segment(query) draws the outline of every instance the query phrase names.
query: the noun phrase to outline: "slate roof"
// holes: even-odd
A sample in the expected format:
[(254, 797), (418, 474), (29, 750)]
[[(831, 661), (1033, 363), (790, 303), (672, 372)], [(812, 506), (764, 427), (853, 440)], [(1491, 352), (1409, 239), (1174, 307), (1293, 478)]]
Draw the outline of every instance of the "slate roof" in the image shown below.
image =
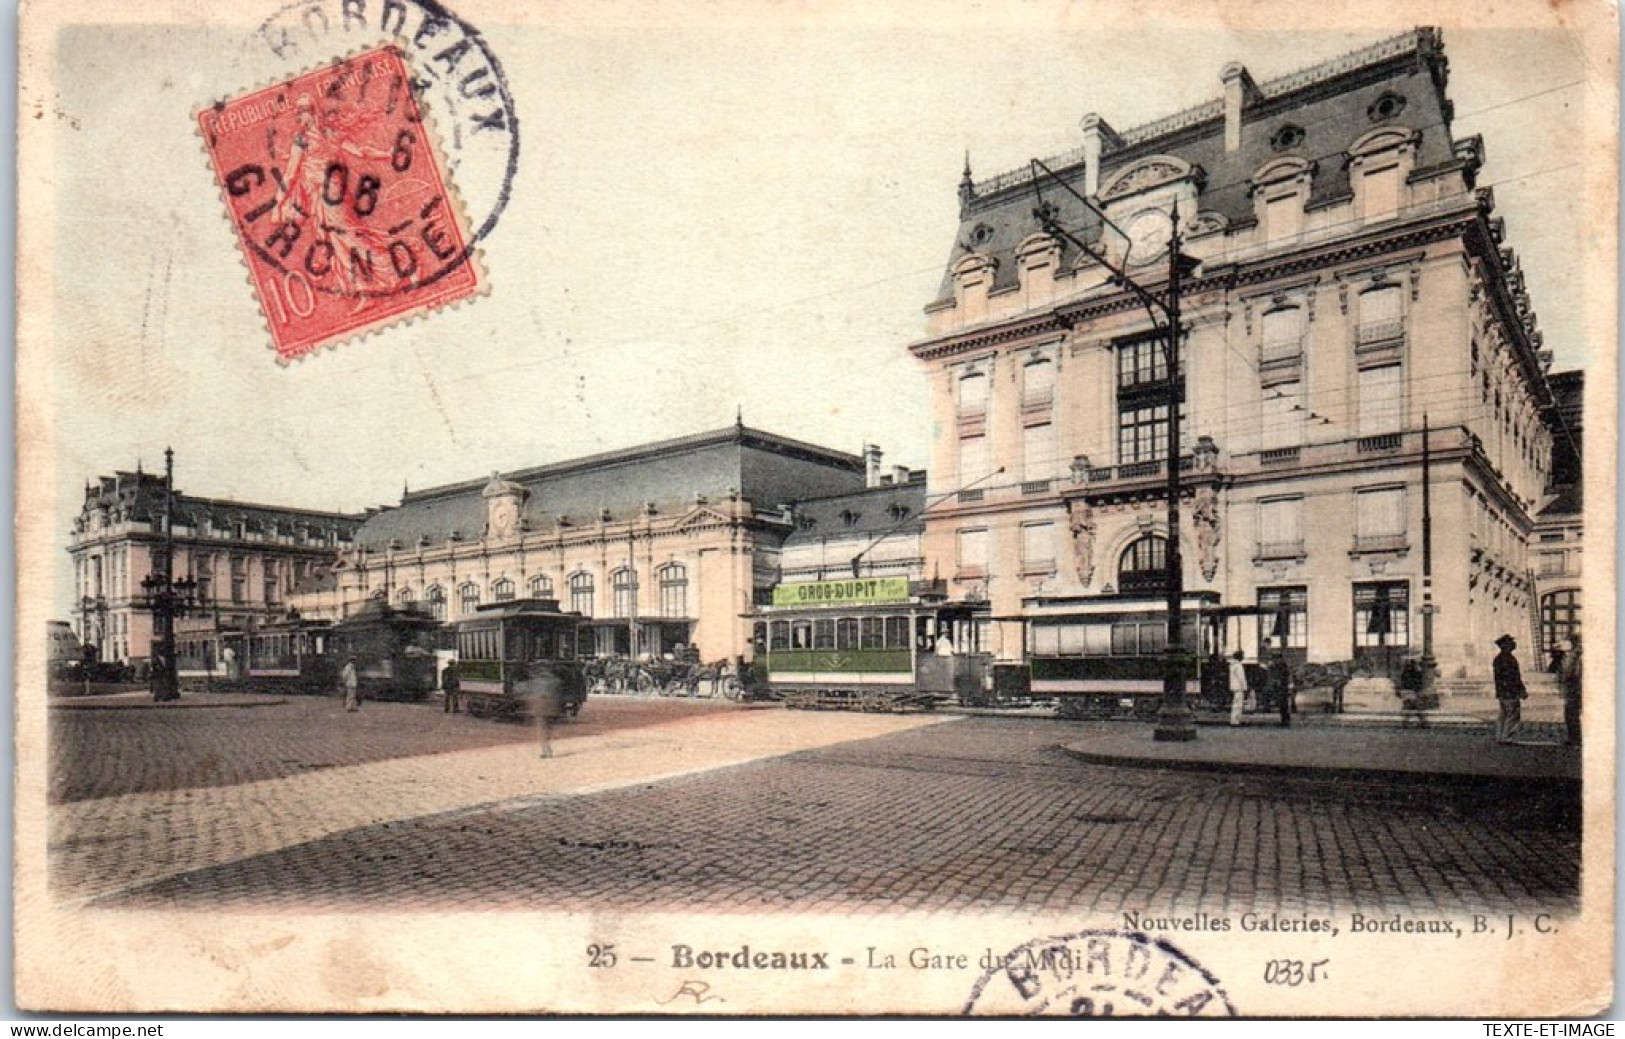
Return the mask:
[(923, 511), (926, 505), (925, 471), (914, 471), (906, 483), (879, 486), (847, 494), (804, 500), (794, 505), (794, 529), (784, 543), (789, 548), (833, 537), (874, 537), (894, 529), (900, 534), (918, 534), (924, 531)]
[[(528, 492), (520, 517), (529, 531), (558, 530), (561, 515), (568, 527), (594, 525), (606, 509), (612, 522), (625, 522), (653, 503), (657, 515), (668, 518), (692, 511), (699, 497), (713, 503), (737, 493), (759, 510), (780, 509), (801, 498), (846, 492), (863, 486), (865, 467), (861, 457), (735, 424), (727, 428), (524, 469), (502, 475)], [(462, 540), (476, 541), (484, 535), (487, 512), (482, 493), (492, 480), (489, 476), (405, 494), (400, 505), (368, 517), (356, 540), (361, 547), (380, 551), (394, 541), (403, 550), (445, 544), (455, 531)]]
[[(1255, 221), (1249, 179), (1272, 160), (1295, 156), (1317, 162), (1308, 209), (1351, 196), (1345, 152), (1360, 136), (1383, 125), (1420, 130), (1414, 169), (1424, 171), (1454, 162), (1450, 102), (1446, 99), (1447, 63), (1438, 29), (1418, 29), (1312, 68), (1258, 84), (1260, 99), (1243, 108), (1241, 147), (1226, 153), (1223, 98), (1119, 134), (1121, 146), (1104, 145), (1098, 183), (1104, 187), (1116, 173), (1155, 155), (1172, 155), (1200, 167), (1206, 175), (1199, 209), (1223, 215), (1233, 227)], [(938, 298), (952, 300), (951, 266), (972, 250), (989, 254), (997, 261), (993, 291), (1017, 284), (1015, 250), (1024, 239), (1042, 230), (1033, 212), (1037, 199), (1029, 170), (1015, 170), (974, 184), (973, 196), (962, 205), (961, 219)], [(1083, 204), (1050, 181), (1043, 193), (1044, 201), (1055, 207), (1060, 224), (1091, 244), (1100, 239), (1101, 221)], [(1081, 149), (1045, 161), (1047, 166), (1082, 194), (1084, 171)], [(1387, 91), (1403, 97), (1404, 107), (1393, 119), (1374, 121), (1368, 110)], [(1301, 144), (1277, 152), (1271, 142), (1276, 130), (1289, 123), (1305, 131)], [(1064, 242), (1060, 269), (1070, 269), (1080, 257), (1077, 246)], [(1147, 67), (1148, 77), (1165, 74)]]
[[(329, 531), (337, 532), (341, 540), (348, 538), (363, 523), (363, 515), (251, 503), (190, 495), (177, 491), (174, 504), (177, 527), (183, 525), (198, 528), (211, 523), (216, 529), (229, 530), (240, 520), (249, 532), (291, 534), (302, 525), (314, 539), (323, 540)], [(118, 471), (86, 485), (82, 514), (104, 508), (134, 522), (150, 522), (160, 517), (164, 510), (164, 477), (154, 473)]]

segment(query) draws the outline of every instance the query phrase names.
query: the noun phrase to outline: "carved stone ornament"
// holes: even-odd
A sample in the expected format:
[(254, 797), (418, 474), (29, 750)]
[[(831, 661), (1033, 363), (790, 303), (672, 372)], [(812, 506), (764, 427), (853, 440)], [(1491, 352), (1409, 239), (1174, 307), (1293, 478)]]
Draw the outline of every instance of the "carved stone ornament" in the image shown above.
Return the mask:
[(1210, 486), (1203, 486), (1196, 491), (1192, 520), (1197, 544), (1199, 566), (1204, 580), (1212, 581), (1217, 573), (1220, 517), (1216, 490)]
[(1189, 169), (1164, 161), (1147, 161), (1133, 168), (1118, 178), (1102, 192), (1101, 201), (1108, 201), (1181, 179), (1188, 174)]
[(1075, 455), (1070, 466), (1071, 479), (1074, 485), (1083, 485), (1087, 480), (1091, 464), (1088, 455)]
[(1094, 548), (1097, 526), (1093, 511), (1088, 503), (1078, 498), (1067, 502), (1069, 526), (1073, 542), (1074, 567), (1080, 584), (1086, 588), (1091, 584), (1094, 570)]

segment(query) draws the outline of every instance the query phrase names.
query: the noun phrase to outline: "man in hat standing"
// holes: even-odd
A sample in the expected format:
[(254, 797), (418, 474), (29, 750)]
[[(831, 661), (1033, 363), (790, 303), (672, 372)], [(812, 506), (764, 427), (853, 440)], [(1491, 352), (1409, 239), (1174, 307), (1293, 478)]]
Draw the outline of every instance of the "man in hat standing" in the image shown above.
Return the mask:
[(1494, 642), (1501, 649), (1492, 664), (1496, 698), (1499, 705), (1499, 721), (1497, 729), (1497, 742), (1504, 744), (1511, 743), (1521, 727), (1521, 703), (1528, 695), (1521, 677), (1521, 670), (1514, 653), (1517, 643), (1510, 634), (1505, 634)]

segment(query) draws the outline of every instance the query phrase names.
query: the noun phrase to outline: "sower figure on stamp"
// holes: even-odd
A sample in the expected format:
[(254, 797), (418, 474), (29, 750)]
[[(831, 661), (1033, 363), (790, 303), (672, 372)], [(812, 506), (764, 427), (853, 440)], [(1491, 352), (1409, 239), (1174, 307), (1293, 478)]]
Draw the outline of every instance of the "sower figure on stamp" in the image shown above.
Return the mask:
[(1229, 725), (1240, 726), (1249, 684), (1244, 659), (1244, 652), (1238, 648), (1233, 654), (1228, 667), (1229, 687), (1231, 695), (1230, 716)]
[(1577, 631), (1571, 637), (1569, 647), (1563, 658), (1559, 677), (1564, 698), (1565, 744), (1571, 746), (1579, 746), (1581, 741), (1582, 652), (1580, 635)]
[(1499, 722), (1497, 728), (1497, 741), (1502, 744), (1511, 743), (1521, 728), (1521, 703), (1527, 696), (1519, 664), (1513, 652), (1518, 644), (1510, 634), (1505, 634), (1494, 642), (1501, 650), (1493, 661), (1493, 674), (1496, 697), (1499, 705)]
[(359, 708), (359, 693), (358, 676), (353, 656), (347, 656), (340, 674), (340, 682), (344, 695), (344, 707), (347, 712), (356, 712)]
[(460, 682), (457, 671), (457, 663), (453, 661), (447, 665), (442, 674), (442, 689), (445, 697), (443, 710), (447, 713), (459, 713), (460, 709), (459, 697), (460, 693)]

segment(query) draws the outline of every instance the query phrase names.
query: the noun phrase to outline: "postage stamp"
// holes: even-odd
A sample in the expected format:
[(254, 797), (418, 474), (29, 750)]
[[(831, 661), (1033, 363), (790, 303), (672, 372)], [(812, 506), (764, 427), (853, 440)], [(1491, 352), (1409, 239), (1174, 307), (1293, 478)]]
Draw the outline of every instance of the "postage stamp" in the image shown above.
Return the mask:
[(476, 296), (483, 284), (472, 235), (423, 120), (404, 53), (392, 46), (383, 46), (201, 110), (197, 121), (262, 308), (278, 360), (284, 363), (341, 340)]

